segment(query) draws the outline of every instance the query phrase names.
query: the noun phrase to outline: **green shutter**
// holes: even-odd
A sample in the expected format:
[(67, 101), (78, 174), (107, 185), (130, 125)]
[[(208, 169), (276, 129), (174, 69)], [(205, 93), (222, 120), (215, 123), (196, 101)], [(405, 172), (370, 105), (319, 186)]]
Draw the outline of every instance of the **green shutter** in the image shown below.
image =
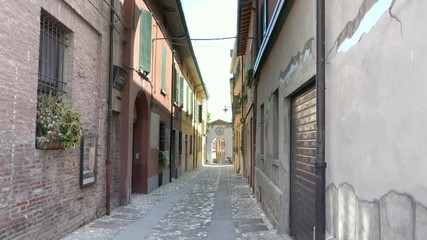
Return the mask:
[(162, 48), (162, 77), (161, 88), (162, 90), (166, 90), (166, 49), (163, 45)]
[(190, 94), (190, 102), (191, 100), (190, 106), (191, 108), (190, 113), (193, 114), (194, 108), (194, 95), (192, 91)]
[(179, 75), (177, 70), (175, 68), (175, 74), (174, 89), (175, 90), (174, 93), (175, 91), (174, 100), (177, 104), (178, 103), (179, 95)]
[(139, 68), (143, 71), (149, 73), (151, 69), (151, 44), (152, 38), (151, 40), (152, 21), (152, 17), (151, 13), (147, 11), (141, 10), (140, 19), (140, 43)]
[(184, 81), (183, 77), (180, 77), (180, 87), (179, 85), (180, 91), (180, 105), (184, 104), (184, 90), (183, 85), (184, 87)]
[(186, 90), (186, 108), (188, 114), (189, 112), (189, 108), (190, 110), (189, 105), (189, 88), (187, 85)]

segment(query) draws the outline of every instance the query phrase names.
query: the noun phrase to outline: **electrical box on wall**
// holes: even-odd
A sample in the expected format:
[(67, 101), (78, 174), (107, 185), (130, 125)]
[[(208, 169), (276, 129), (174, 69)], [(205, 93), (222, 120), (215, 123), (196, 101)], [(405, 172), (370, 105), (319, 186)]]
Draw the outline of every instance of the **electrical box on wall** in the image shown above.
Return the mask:
[(122, 68), (116, 65), (114, 65), (113, 70), (113, 87), (119, 90), (122, 90), (124, 87), (127, 76), (127, 72)]

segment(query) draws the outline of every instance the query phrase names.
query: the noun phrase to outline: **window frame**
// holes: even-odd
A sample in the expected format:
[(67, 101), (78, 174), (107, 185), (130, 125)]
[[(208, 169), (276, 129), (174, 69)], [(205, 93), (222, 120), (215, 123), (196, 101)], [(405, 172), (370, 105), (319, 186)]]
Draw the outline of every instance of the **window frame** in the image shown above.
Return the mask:
[(259, 133), (260, 141), (260, 152), (261, 158), (263, 158), (265, 150), (264, 148), (265, 124), (265, 118), (264, 113), (265, 115), (264, 103), (260, 105), (260, 135)]
[(146, 76), (151, 70), (151, 59), (152, 37), (152, 13), (143, 9), (140, 9), (140, 33), (139, 56), (139, 70), (145, 74)]
[(165, 151), (166, 149), (166, 126), (165, 122), (161, 121), (159, 125), (159, 151)]
[(66, 93), (65, 88), (66, 83), (65, 79), (66, 65), (66, 58), (69, 38), (68, 36), (70, 32), (62, 23), (46, 12), (42, 10), (40, 18), (40, 32), (39, 55), (38, 78), (38, 85), (37, 90), (38, 94), (50, 94), (58, 96), (61, 96)]
[(161, 91), (162, 95), (166, 95), (166, 69), (166, 59), (167, 55), (165, 46), (163, 44), (162, 47), (162, 63), (161, 68), (162, 66), (161, 79)]

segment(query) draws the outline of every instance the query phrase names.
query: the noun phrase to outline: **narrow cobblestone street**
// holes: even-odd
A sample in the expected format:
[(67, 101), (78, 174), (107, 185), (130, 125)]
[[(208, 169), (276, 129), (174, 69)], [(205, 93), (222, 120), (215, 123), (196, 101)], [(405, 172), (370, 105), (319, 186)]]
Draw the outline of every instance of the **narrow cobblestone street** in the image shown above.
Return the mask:
[(219, 239), (223, 240), (230, 239), (288, 239), (287, 236), (280, 235), (272, 226), (260, 208), (243, 179), (234, 172), (232, 166), (207, 166), (189, 173), (169, 184), (163, 186), (147, 195), (133, 195), (131, 204), (114, 210), (110, 216), (105, 216), (92, 222), (63, 238), (65, 240), (90, 239), (147, 239), (151, 240), (160, 239)]

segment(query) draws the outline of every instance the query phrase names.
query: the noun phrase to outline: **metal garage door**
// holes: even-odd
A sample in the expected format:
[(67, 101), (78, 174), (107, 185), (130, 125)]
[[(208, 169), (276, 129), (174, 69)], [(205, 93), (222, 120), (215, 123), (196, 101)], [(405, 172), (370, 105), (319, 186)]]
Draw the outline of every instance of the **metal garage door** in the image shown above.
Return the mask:
[(316, 158), (316, 95), (315, 86), (313, 85), (303, 90), (291, 99), (291, 207), (291, 231), (296, 240), (311, 240), (313, 236), (313, 227), (315, 224), (315, 170), (314, 166)]

